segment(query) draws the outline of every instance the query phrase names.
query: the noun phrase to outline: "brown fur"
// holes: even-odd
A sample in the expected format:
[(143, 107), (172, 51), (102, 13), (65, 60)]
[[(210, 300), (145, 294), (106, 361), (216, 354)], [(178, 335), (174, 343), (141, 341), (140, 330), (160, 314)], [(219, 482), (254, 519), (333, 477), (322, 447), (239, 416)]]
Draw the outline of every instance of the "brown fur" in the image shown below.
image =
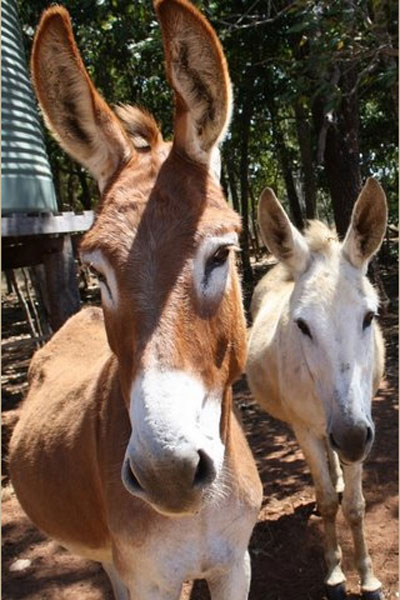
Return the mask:
[[(74, 42), (67, 13), (62, 7), (53, 7), (44, 14), (35, 39), (32, 62), (37, 92), (47, 120), (65, 148), (95, 171), (104, 189), (95, 225), (85, 234), (81, 247), (82, 255), (99, 249), (115, 271), (119, 296), (118, 310), (110, 311), (104, 305), (104, 321), (100, 309), (86, 309), (70, 319), (34, 357), (29, 373), (30, 389), (10, 445), (10, 470), (16, 493), (28, 515), (40, 528), (73, 550), (106, 562), (113, 561), (122, 577), (130, 565), (121, 553), (120, 540), (130, 539), (130, 545), (139, 547), (152, 535), (162, 536), (169, 519), (126, 491), (119, 475), (131, 428), (128, 412), (130, 389), (138, 370), (146, 366), (151, 356), (163, 369), (180, 369), (198, 375), (206, 386), (224, 390), (220, 432), (225, 445), (231, 498), (255, 518), (263, 494), (253, 457), (232, 410), (231, 384), (243, 370), (245, 358), (245, 325), (241, 302), (241, 293), (233, 255), (229, 258), (231, 284), (220, 304), (208, 314), (202, 314), (193, 287), (192, 257), (200, 241), (207, 235), (241, 230), (239, 217), (228, 207), (220, 188), (209, 174), (207, 165), (178, 146), (165, 143), (151, 115), (128, 106), (118, 110), (119, 119), (107, 107), (90, 82)], [(228, 78), (226, 64), (215, 34), (188, 2), (167, 2), (165, 21), (163, 3), (157, 3), (165, 40), (176, 34), (169, 31), (171, 13), (188, 20), (188, 27), (205, 31), (220, 70)], [(72, 109), (65, 100), (67, 88), (54, 97), (57, 86), (51, 73), (49, 82), (42, 66), (52, 58), (50, 41), (57, 35), (68, 57), (67, 78), (77, 82), (83, 97), (72, 99)], [(220, 103), (219, 130), (227, 113), (228, 90)], [(182, 133), (181, 105), (178, 97), (176, 120)], [(71, 127), (71, 119), (76, 114), (78, 127)], [(167, 68), (171, 70), (167, 49)], [(104, 135), (107, 152), (103, 154)]]

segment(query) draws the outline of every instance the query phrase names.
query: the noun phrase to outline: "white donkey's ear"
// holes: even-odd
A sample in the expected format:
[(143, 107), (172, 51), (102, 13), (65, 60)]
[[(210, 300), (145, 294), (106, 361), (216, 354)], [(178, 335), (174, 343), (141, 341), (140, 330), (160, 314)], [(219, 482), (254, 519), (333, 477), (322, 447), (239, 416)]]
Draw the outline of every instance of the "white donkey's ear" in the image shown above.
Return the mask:
[(354, 206), (350, 224), (343, 243), (343, 252), (352, 264), (357, 268), (366, 269), (369, 261), (372, 257), (380, 248), (386, 230), (387, 220), (387, 204), (385, 194), (379, 183), (374, 178), (369, 178), (363, 188)]
[(261, 232), (265, 243), (269, 250), (282, 262), (289, 268), (293, 276), (297, 277), (305, 271), (309, 260), (310, 252), (306, 241), (302, 234), (292, 225), (287, 215), (271, 188), (265, 188), (261, 195), (258, 208), (258, 216)]
[(76, 45), (68, 12), (62, 6), (55, 6), (46, 10), (43, 14), (35, 36), (31, 64), (34, 85), (47, 125), (62, 147), (75, 159), (88, 168), (96, 179), (101, 191), (114, 173), (129, 157), (133, 150), (127, 136), (117, 118), (96, 90), (87, 73)]
[(213, 29), (207, 21), (191, 3), (186, 0), (155, 0), (155, 9), (162, 29), (167, 75), (175, 93), (174, 146), (194, 161), (208, 166), (213, 159), (213, 149), (222, 138), (229, 122), (232, 104), (231, 97), (231, 86), (225, 57), (220, 43)]

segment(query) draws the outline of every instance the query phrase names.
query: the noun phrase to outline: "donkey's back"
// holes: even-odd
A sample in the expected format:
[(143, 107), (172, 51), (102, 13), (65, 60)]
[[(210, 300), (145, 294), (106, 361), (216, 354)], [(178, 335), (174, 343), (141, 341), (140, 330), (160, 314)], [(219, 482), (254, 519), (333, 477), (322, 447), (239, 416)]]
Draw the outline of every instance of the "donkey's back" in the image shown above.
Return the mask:
[(287, 270), (282, 264), (276, 264), (260, 279), (255, 288), (252, 296), (250, 309), (253, 321), (254, 321), (263, 305), (270, 304), (270, 299), (275, 298), (277, 303), (283, 302), (286, 296), (293, 288), (294, 282)]
[(250, 333), (251, 342), (248, 355), (246, 370), (257, 402), (274, 417), (288, 422), (290, 418), (284, 405), (279, 384), (279, 362), (281, 355), (281, 350), (279, 346), (279, 337), (275, 336), (278, 323), (287, 310), (288, 302), (294, 286), (294, 282), (285, 266), (281, 264), (277, 264), (261, 278), (253, 293), (251, 304), (251, 313), (254, 325)]
[[(76, 383), (84, 379), (90, 379), (87, 372), (97, 367), (100, 359), (105, 359), (110, 353), (105, 331), (103, 314), (101, 309), (96, 307), (89, 307), (82, 310), (67, 321), (61, 329), (47, 342), (45, 346), (35, 353), (30, 364), (28, 375), (30, 390), (26, 403), (32, 401), (36, 396), (34, 392), (38, 386), (42, 387), (50, 382), (56, 390), (54, 384), (62, 375), (63, 381), (67, 378)], [(60, 392), (64, 396), (66, 387), (63, 382)], [(44, 402), (39, 397), (38, 403)]]

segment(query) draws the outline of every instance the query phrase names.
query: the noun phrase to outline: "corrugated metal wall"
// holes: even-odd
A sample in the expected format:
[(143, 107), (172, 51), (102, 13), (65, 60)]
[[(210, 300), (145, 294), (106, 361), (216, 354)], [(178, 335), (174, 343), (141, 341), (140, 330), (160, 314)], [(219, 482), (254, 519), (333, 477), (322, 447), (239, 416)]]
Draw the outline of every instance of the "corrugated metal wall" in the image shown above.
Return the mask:
[(51, 173), (43, 139), (39, 117), (30, 81), (22, 38), (22, 34), (15, 0), (2, 0), (2, 20), (1, 29), (2, 37), (1, 74), (2, 86), (2, 155), (1, 159), (2, 173), (1, 192), (2, 214), (9, 214), (15, 212), (57, 212), (57, 205)]

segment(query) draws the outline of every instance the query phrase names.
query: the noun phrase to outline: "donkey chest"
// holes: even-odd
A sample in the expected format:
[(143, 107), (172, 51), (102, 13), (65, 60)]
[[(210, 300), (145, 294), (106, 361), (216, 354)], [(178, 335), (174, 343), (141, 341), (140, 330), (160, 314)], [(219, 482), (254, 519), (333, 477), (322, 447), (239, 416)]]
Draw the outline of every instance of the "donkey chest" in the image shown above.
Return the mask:
[(231, 505), (224, 508), (206, 510), (201, 514), (191, 517), (156, 519), (156, 523), (149, 530), (145, 539), (140, 539), (134, 534), (122, 536), (118, 542), (119, 550), (124, 556), (123, 561), (137, 572), (148, 572), (149, 578), (167, 583), (171, 581), (200, 578), (216, 571), (223, 571), (230, 568), (234, 562), (242, 557), (248, 542), (248, 533), (257, 517), (238, 505)]

